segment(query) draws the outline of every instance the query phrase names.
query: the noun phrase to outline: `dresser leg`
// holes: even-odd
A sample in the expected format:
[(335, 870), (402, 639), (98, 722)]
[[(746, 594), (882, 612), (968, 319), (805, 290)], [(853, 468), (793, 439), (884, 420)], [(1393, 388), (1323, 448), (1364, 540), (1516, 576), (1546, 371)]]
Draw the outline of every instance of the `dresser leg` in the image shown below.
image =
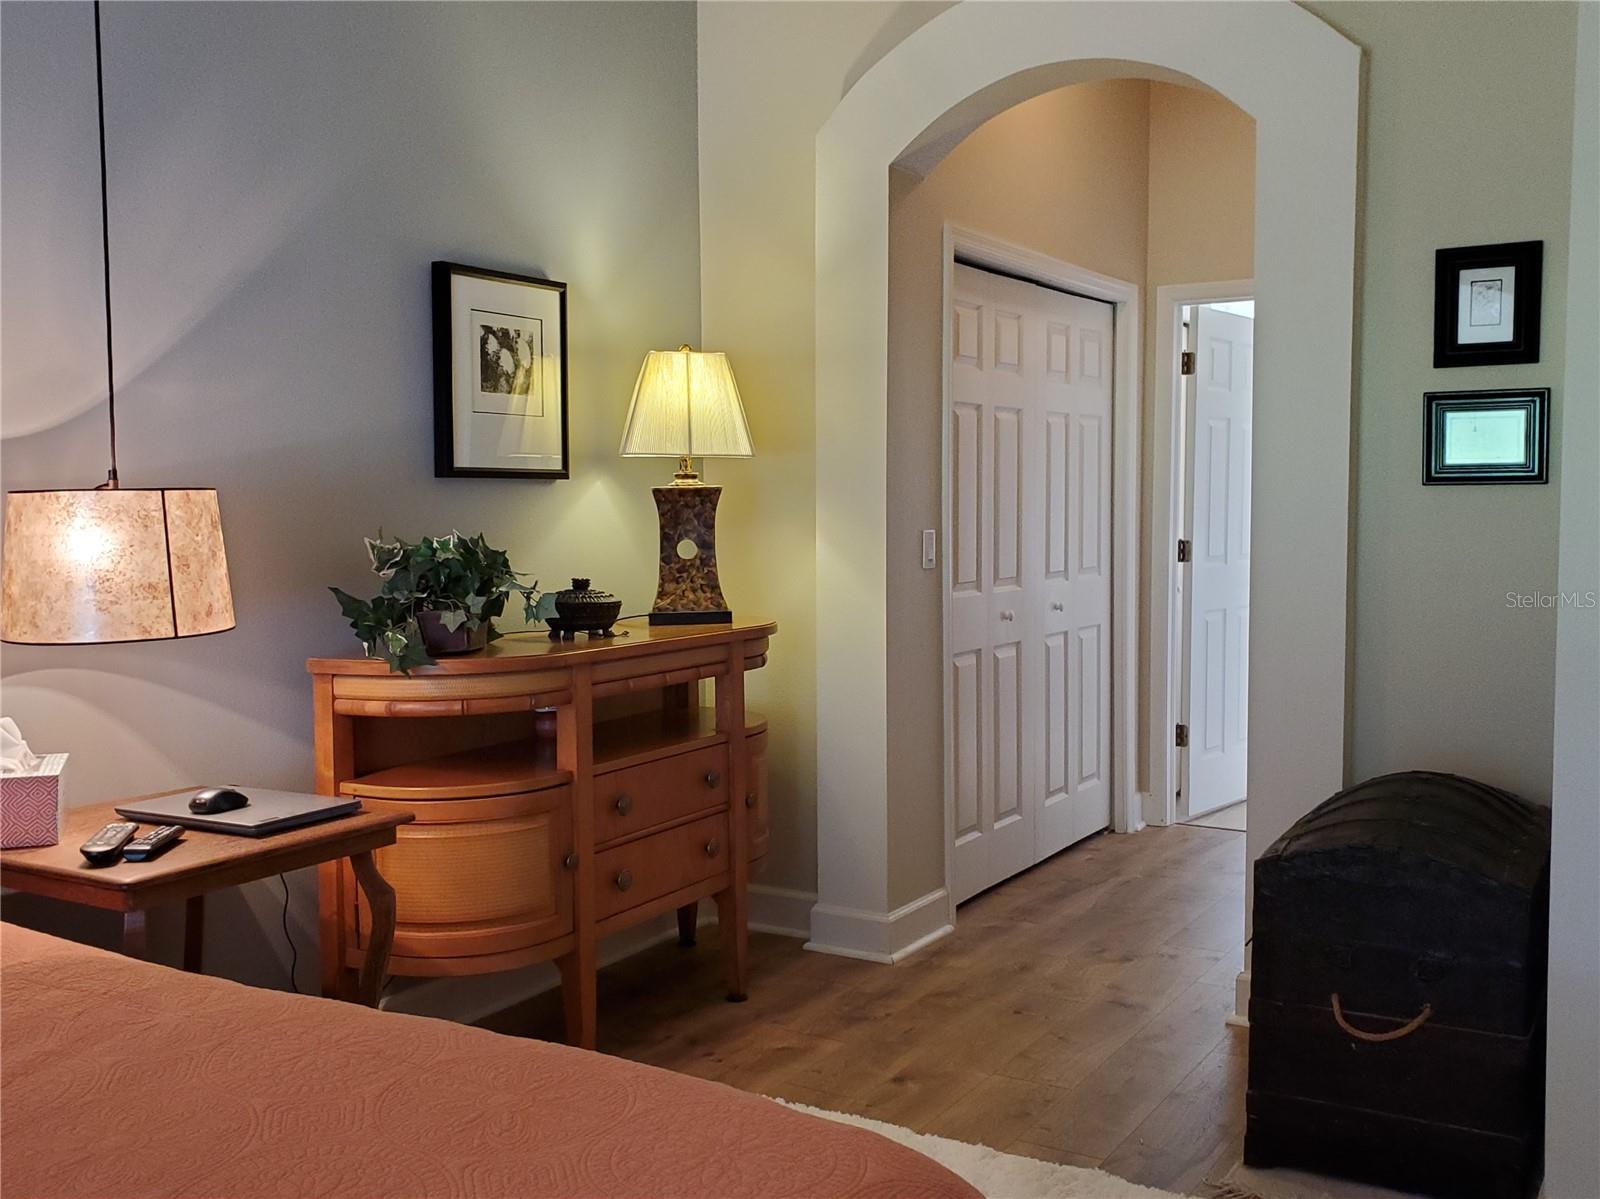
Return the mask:
[(679, 938), (678, 943), (681, 948), (693, 948), (697, 941), (698, 902), (683, 905), (676, 910)]
[(578, 947), (572, 952), (557, 959), (556, 964), (560, 973), (567, 1039), (570, 1044), (580, 1048), (592, 1050), (596, 1048), (597, 1016), (597, 996), (595, 950), (592, 940), (586, 944), (580, 934)]
[(748, 996), (748, 941), (747, 930), (748, 908), (746, 893), (737, 888), (730, 888), (716, 894), (719, 917), (719, 933), (726, 958), (728, 1002), (744, 1002)]
[(371, 852), (361, 852), (351, 856), (350, 860), (354, 874), (371, 911), (371, 935), (362, 964), (356, 995), (358, 1001), (372, 1007), (377, 1007), (386, 978), (394, 939), (396, 919), (396, 892), (378, 871)]

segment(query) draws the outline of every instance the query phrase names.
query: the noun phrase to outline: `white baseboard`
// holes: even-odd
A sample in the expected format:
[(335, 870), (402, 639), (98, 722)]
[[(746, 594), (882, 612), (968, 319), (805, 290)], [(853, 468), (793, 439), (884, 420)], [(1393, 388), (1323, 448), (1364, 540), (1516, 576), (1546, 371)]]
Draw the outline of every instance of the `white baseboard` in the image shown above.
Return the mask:
[(805, 946), (807, 950), (890, 964), (901, 960), (952, 932), (949, 898), (945, 888), (939, 888), (891, 912), (882, 913), (817, 903), (811, 908), (810, 937)]
[(814, 893), (760, 884), (751, 884), (749, 888), (749, 928), (754, 931), (791, 937), (804, 940), (810, 937), (811, 913), (817, 897)]
[(1227, 1017), (1226, 1022), (1229, 1026), (1249, 1028), (1248, 1016), (1251, 981), (1250, 971), (1240, 971), (1236, 978), (1235, 993), (1235, 1011)]

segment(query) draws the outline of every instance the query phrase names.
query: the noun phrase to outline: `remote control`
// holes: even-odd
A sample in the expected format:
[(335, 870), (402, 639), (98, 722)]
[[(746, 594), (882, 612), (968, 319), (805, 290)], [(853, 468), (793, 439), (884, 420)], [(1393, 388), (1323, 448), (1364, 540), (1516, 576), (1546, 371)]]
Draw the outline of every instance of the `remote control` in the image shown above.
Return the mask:
[(91, 836), (80, 848), (80, 852), (91, 865), (102, 866), (114, 863), (122, 853), (123, 848), (133, 836), (138, 827), (134, 822), (114, 822), (108, 824)]
[(124, 859), (130, 862), (140, 862), (149, 860), (158, 856), (181, 838), (183, 831), (182, 827), (177, 825), (164, 825), (138, 837), (127, 844), (123, 850)]

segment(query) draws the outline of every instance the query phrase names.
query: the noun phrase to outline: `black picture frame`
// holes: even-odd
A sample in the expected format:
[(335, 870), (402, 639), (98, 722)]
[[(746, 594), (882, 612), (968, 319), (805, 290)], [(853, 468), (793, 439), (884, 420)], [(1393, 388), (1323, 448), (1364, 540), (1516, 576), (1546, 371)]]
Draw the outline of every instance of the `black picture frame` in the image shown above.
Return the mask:
[[(1537, 363), (1540, 353), (1543, 241), (1522, 242), (1438, 249), (1436, 255), (1434, 352), (1433, 366), (1440, 368)], [(1459, 338), (1461, 281), (1462, 272), (1478, 272), (1503, 266), (1515, 269), (1514, 300), (1506, 339), (1463, 343)]]
[[(1512, 483), (1546, 484), (1548, 480), (1550, 390), (1546, 388), (1508, 389), (1425, 393), (1424, 400), (1425, 415), (1423, 478), (1424, 485)], [(1517, 462), (1450, 462), (1448, 450), (1448, 419), (1451, 414), (1503, 412), (1525, 410), (1523, 458)]]
[[(431, 292), (433, 327), (435, 478), (492, 478), (538, 480), (565, 480), (570, 478), (570, 458), (567, 309), (567, 284), (556, 280), (445, 261), (434, 261), (431, 266)], [(553, 339), (558, 357), (558, 393), (555, 399), (559, 423), (559, 467), (516, 468), (458, 463), (455, 430), (457, 404), (456, 385), (459, 374), (458, 341), (453, 304), (453, 281), (459, 277), (516, 287), (525, 287), (554, 295), (558, 328)]]

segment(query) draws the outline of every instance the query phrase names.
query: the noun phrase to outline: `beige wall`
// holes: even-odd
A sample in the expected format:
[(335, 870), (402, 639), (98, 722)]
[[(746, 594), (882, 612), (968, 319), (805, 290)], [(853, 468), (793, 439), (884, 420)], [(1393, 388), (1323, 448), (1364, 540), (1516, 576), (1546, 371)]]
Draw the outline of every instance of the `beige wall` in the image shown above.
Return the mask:
[(1112, 277), (1142, 281), (1145, 268), (1150, 85), (1140, 80), (1110, 80), (1051, 91), (1002, 113), (962, 141), (924, 180), (902, 170), (890, 172), (889, 529), (888, 586), (890, 906), (899, 906), (944, 885), (945, 822), (943, 757), (941, 571), (921, 569), (921, 529), (942, 529), (941, 470), (943, 229), (950, 222)]
[[(941, 271), (944, 225), (950, 222), (1147, 289), (1146, 331), (1159, 285), (1249, 277), (1254, 200), (1254, 121), (1211, 90), (1140, 80), (1108, 80), (1051, 91), (1000, 114), (965, 139), (923, 180), (908, 171), (891, 170), (890, 179), (890, 622), (890, 904), (897, 907), (942, 886), (947, 835), (943, 815), (939, 570), (923, 570), (920, 555), (922, 528), (941, 528)], [(1150, 603), (1142, 596), (1139, 608), (1140, 680), (1146, 677)], [(1149, 386), (1154, 368), (1154, 338), (1149, 338), (1141, 426), (1149, 430)], [(1149, 520), (1150, 442), (1146, 434), (1141, 526)], [(1142, 789), (1147, 747), (1141, 735), (1137, 755)]]
[[(889, 636), (891, 906), (899, 906), (943, 885), (943, 797), (940, 573), (920, 566), (920, 530), (941, 527), (942, 229), (950, 222), (1112, 277), (1137, 282), (1153, 298), (1156, 285), (1249, 276), (1253, 221), (1254, 123), (1230, 102), (1201, 89), (1125, 79), (1083, 84), (1050, 92), (1008, 110), (969, 135), (923, 180), (902, 169), (891, 172), (890, 215), (889, 516)], [(1148, 601), (1141, 599), (1141, 633), (1148, 633)]]
[(1150, 84), (1148, 277), (1152, 292), (1156, 285), (1207, 282), (1249, 277), (1252, 263), (1255, 172), (1255, 121), (1242, 110), (1212, 91), (1157, 82)]
[[(67, 648), (4, 647), (3, 706), (40, 750), (72, 752), (65, 782), (74, 803), (207, 781), (309, 787), (311, 715), (305, 657), (358, 651), (326, 585), (371, 589), (361, 535), (479, 530), (549, 585), (581, 572), (622, 596), (630, 612), (647, 607), (654, 592), (656, 520), (649, 492), (667, 465), (616, 457), (630, 387), (645, 350), (699, 339), (694, 8), (680, 4), (195, 4), (107, 5), (104, 26), (122, 477), (126, 486), (199, 482), (218, 486), (239, 618), (236, 631), (191, 641)], [(103, 479), (105, 438), (92, 10), (86, 5), (3, 5), (3, 27), (3, 473), (6, 487), (91, 486)], [(550, 276), (570, 283), (571, 481), (434, 480), (429, 262), (437, 257)], [(282, 986), (286, 962), (273, 882), (215, 898), (210, 967), (237, 977)], [(296, 876), (294, 920), (303, 984), (314, 978), (315, 914), (310, 876)], [(741, 612), (752, 606), (736, 583), (728, 593)]]
[(773, 833), (768, 863), (758, 883), (811, 893), (816, 887), (816, 640), (828, 635), (828, 621), (849, 621), (850, 612), (816, 611), (814, 356), (814, 162), (816, 133), (846, 86), (880, 54), (943, 6), (870, 2), (822, 3), (718, 3), (700, 6), (699, 73), (701, 212), (702, 327), (705, 347), (731, 352), (757, 448), (753, 460), (712, 463), (711, 479), (729, 487), (720, 522), (719, 567), (730, 602), (770, 615), (781, 623), (767, 667), (749, 680), (749, 702), (770, 716)]
[[(1150, 105), (1149, 193), (1149, 243), (1144, 312), (1143, 406), (1141, 416), (1143, 470), (1140, 481), (1140, 528), (1145, 531), (1138, 653), (1140, 686), (1137, 785), (1142, 793), (1150, 788), (1151, 691), (1142, 684), (1150, 675), (1153, 630), (1151, 588), (1155, 556), (1173, 553), (1171, 545), (1156, 545), (1151, 537), (1155, 437), (1165, 434), (1153, 428), (1156, 373), (1156, 290), (1161, 286), (1246, 279), (1252, 277), (1255, 191), (1255, 122), (1246, 112), (1211, 91), (1152, 82)], [(1166, 736), (1166, 721), (1160, 721), (1161, 735)]]
[[(1554, 618), (1502, 608), (1508, 588), (1554, 590), (1555, 489), (1420, 487), (1421, 392), (1430, 386), (1489, 387), (1508, 381), (1560, 385), (1562, 331), (1546, 319), (1544, 362), (1528, 370), (1431, 371), (1431, 255), (1437, 246), (1536, 237), (1547, 240), (1546, 309), (1558, 312), (1563, 293), (1574, 5), (1501, 3), (1434, 5), (1375, 1), (1311, 7), (1369, 51), (1358, 301), (1353, 614), (1349, 637), (1354, 668), (1347, 752), (1352, 776), (1414, 765), (1472, 772), (1539, 798), (1548, 796)], [(916, 5), (746, 3), (700, 5), (702, 309), (706, 338), (761, 377), (761, 402), (783, 422), (786, 444), (802, 455), (812, 426), (815, 135), (853, 79), (940, 8)], [(772, 596), (792, 631), (808, 623), (811, 573), (805, 541), (814, 495), (802, 460), (770, 466), (759, 458), (738, 471), (775, 472), (751, 514), (770, 513), (775, 523), (751, 535), (758, 593)], [(814, 886), (814, 799), (798, 772), (780, 817), (789, 844), (775, 851), (770, 880), (803, 890)], [(1505, 62), (1524, 83), (1508, 101), (1502, 89), (1474, 88), (1477, 65)], [(930, 838), (919, 828), (917, 865), (896, 868), (901, 879), (937, 877)], [(798, 709), (791, 763), (815, 761)], [(767, 681), (811, 688), (814, 680), (774, 675)], [(918, 751), (936, 759), (937, 742)]]

